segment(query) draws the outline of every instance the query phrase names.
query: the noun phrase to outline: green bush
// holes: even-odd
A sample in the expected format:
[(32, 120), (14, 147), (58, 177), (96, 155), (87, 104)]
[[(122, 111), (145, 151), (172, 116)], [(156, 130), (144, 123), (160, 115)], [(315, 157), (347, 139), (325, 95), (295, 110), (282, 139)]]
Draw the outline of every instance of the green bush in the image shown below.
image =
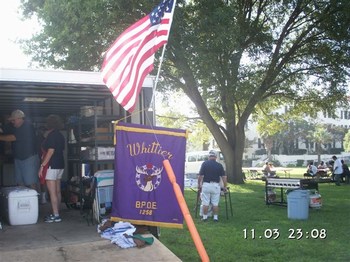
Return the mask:
[(250, 159), (248, 160), (243, 160), (242, 165), (244, 167), (251, 167), (252, 165), (252, 160)]
[(304, 160), (302, 159), (298, 159), (297, 162), (296, 167), (300, 167), (304, 166)]
[(263, 155), (267, 153), (266, 150), (267, 149), (258, 149), (260, 150), (256, 150), (255, 153), (257, 155)]
[(342, 151), (344, 151), (340, 148), (332, 148), (329, 150), (330, 154), (341, 154)]
[(281, 166), (280, 162), (277, 160), (272, 160), (271, 163), (276, 167), (277, 167)]

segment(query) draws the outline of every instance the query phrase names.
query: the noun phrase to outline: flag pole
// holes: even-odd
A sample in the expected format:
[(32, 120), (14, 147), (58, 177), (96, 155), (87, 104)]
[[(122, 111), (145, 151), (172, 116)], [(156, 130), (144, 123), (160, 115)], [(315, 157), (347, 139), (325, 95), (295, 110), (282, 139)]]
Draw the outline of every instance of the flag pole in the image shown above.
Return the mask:
[(162, 61), (163, 63), (163, 58), (165, 53), (166, 45), (164, 45), (162, 51), (161, 58), (160, 56), (160, 61), (154, 84), (153, 89), (151, 100), (149, 106), (150, 107), (152, 107), (153, 102), (155, 97), (157, 85), (158, 82), (161, 69)]
[[(160, 74), (161, 68), (163, 61), (167, 44), (164, 44), (162, 51), (158, 68), (154, 84), (153, 88), (153, 92), (149, 106), (151, 107), (154, 100), (155, 95), (158, 82)], [(171, 23), (170, 27), (171, 28), (172, 23), (173, 19), (173, 15), (175, 11), (176, 1), (177, 0), (174, 0), (172, 10), (171, 19)], [(169, 37), (170, 32), (170, 28), (168, 36)]]

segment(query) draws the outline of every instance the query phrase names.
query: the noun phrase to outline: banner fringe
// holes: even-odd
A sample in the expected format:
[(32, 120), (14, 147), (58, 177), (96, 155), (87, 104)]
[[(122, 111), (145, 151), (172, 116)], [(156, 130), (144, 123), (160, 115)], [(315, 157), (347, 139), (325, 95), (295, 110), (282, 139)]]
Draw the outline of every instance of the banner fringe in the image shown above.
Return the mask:
[(183, 229), (183, 224), (177, 224), (161, 222), (155, 222), (151, 221), (139, 220), (128, 219), (117, 217), (111, 217), (110, 220), (114, 222), (118, 222), (120, 221), (124, 222), (128, 222), (135, 225), (139, 225), (154, 226), (165, 227), (170, 228)]

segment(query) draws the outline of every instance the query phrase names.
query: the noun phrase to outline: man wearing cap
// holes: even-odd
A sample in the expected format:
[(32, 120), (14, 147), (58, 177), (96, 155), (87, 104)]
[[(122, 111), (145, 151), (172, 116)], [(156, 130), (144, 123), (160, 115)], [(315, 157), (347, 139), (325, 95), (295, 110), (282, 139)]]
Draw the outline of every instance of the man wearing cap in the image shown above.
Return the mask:
[(25, 185), (37, 190), (38, 180), (38, 172), (40, 161), (37, 151), (37, 147), (35, 130), (33, 126), (30, 122), (25, 120), (25, 114), (20, 110), (14, 110), (9, 119), (14, 127), (13, 134), (0, 134), (0, 141), (12, 142), (12, 148), (14, 157), (15, 167), (15, 176), (17, 185)]
[(218, 216), (220, 195), (221, 191), (220, 182), (221, 177), (224, 185), (223, 191), (226, 191), (227, 185), (227, 178), (222, 164), (218, 163), (216, 160), (217, 157), (215, 151), (209, 151), (209, 159), (204, 162), (201, 166), (199, 173), (198, 184), (198, 189), (201, 190), (201, 197), (203, 208), (203, 215), (202, 220), (207, 222), (209, 205), (211, 203), (213, 207), (213, 213), (214, 217), (213, 218), (215, 222), (218, 222)]

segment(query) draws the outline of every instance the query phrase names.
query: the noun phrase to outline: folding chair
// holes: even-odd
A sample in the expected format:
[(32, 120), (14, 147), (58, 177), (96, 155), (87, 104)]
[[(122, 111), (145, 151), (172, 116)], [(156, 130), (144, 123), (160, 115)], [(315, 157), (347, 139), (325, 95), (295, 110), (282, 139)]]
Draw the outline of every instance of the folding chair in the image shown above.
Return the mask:
[(228, 220), (228, 210), (227, 195), (228, 197), (228, 201), (230, 206), (230, 210), (231, 216), (233, 216), (232, 203), (231, 198), (230, 189), (231, 188), (227, 187), (227, 191), (225, 192), (224, 193), (224, 199), (225, 205), (226, 217)]
[(93, 177), (89, 177), (84, 179), (81, 181), (80, 195), (81, 201), (80, 209), (80, 213), (86, 220), (88, 225), (94, 225), (93, 210), (93, 206), (95, 194), (96, 185), (95, 184)]
[(197, 195), (196, 199), (195, 208), (195, 218), (197, 218), (198, 210), (199, 205), (200, 207), (200, 203), (201, 199), (200, 198), (201, 190), (197, 189), (199, 190), (195, 191), (195, 190), (191, 188), (192, 191), (196, 192)]

